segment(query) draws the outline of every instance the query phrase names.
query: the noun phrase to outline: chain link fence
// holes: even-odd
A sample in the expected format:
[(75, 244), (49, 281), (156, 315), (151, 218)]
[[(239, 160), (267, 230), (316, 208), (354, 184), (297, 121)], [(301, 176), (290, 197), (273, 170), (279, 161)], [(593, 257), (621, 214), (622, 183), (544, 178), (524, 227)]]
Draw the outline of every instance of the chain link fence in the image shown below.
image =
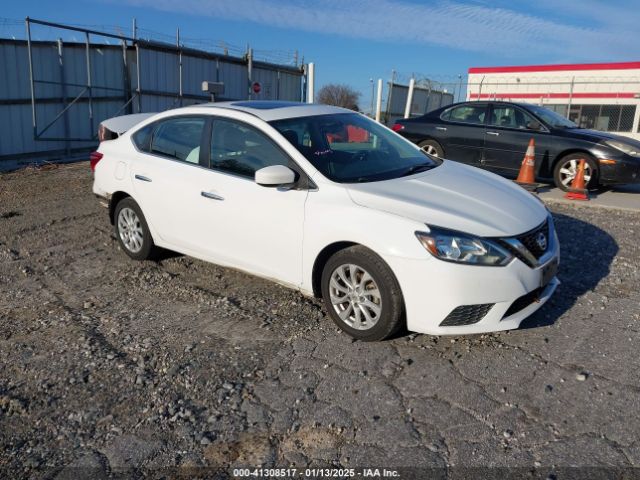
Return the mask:
[(546, 107), (569, 119), (582, 128), (628, 134), (635, 137), (640, 131), (640, 76), (561, 76), (557, 75), (517, 76), (470, 74), (466, 75), (437, 75), (405, 74), (394, 72), (391, 79), (385, 120), (387, 124), (404, 115), (409, 82), (413, 77), (416, 83), (417, 107), (411, 106), (410, 115), (422, 114), (450, 103), (479, 100), (495, 100), (531, 103)]

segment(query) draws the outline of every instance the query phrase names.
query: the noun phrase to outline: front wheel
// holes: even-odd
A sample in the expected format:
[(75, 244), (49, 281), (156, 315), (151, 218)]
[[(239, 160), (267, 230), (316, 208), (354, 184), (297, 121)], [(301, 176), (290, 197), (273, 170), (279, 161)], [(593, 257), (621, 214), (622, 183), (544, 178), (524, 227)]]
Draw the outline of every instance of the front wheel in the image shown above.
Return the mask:
[(555, 165), (553, 176), (555, 185), (563, 191), (570, 191), (572, 183), (577, 173), (579, 164), (581, 159), (585, 159), (586, 162), (585, 167), (584, 177), (586, 188), (593, 189), (598, 187), (597, 172), (597, 166), (595, 161), (590, 155), (579, 153), (574, 153), (561, 158)]
[(117, 205), (114, 213), (115, 217), (115, 225), (116, 235), (121, 246), (125, 253), (130, 257), (136, 260), (144, 260), (153, 258), (157, 250), (155, 246), (146, 221), (139, 206), (132, 198), (128, 197), (120, 201)]
[(354, 246), (338, 252), (331, 257), (325, 266), (322, 275), (322, 293), (325, 306), (334, 322), (343, 330), (356, 339), (367, 341), (378, 341), (389, 337), (401, 327), (404, 321), (404, 303), (399, 285), (392, 271), (378, 255), (362, 246)]

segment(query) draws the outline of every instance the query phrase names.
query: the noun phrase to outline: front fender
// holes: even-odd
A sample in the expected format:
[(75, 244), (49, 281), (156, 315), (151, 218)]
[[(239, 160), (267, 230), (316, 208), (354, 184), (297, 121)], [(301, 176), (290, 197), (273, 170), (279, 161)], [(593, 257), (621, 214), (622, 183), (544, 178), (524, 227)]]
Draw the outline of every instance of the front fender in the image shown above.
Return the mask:
[(322, 185), (318, 191), (310, 193), (305, 206), (305, 214), (303, 248), (303, 278), (301, 289), (306, 293), (313, 294), (313, 269), (316, 259), (326, 247), (335, 243), (344, 242), (358, 244), (366, 247), (383, 257), (390, 256), (423, 260), (432, 258), (415, 237), (415, 231), (427, 229), (424, 224), (404, 217), (357, 205), (351, 199), (344, 187), (332, 185)]

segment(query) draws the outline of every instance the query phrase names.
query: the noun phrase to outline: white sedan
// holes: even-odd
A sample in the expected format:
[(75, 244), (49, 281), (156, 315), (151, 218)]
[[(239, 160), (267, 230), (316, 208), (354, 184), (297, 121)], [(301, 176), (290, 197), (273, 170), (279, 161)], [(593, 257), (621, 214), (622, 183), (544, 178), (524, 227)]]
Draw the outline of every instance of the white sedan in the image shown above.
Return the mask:
[(193, 106), (131, 119), (128, 131), (127, 116), (112, 120), (121, 127), (117, 134), (102, 127), (103, 139), (91, 162), (95, 175), (93, 193), (108, 200), (109, 214), (122, 249), (137, 261), (151, 258), (160, 247), (264, 277), (322, 299), (329, 314), (339, 327), (358, 340), (381, 340), (405, 326), (410, 331), (432, 334), (467, 334), (513, 329), (548, 300), (559, 283), (556, 277), (560, 248), (551, 216), (540, 200), (513, 183), (488, 172), (430, 156), (389, 129), (357, 113), (335, 107), (284, 102), (240, 101)]

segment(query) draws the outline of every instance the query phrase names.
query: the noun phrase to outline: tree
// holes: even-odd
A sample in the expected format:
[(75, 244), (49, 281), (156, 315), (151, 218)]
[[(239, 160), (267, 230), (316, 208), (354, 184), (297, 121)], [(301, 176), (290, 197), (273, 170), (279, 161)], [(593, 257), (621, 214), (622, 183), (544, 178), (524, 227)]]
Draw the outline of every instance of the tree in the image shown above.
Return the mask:
[(317, 103), (342, 107), (357, 111), (359, 111), (358, 105), (358, 101), (361, 94), (349, 86), (344, 84), (327, 84), (320, 89), (317, 94)]

